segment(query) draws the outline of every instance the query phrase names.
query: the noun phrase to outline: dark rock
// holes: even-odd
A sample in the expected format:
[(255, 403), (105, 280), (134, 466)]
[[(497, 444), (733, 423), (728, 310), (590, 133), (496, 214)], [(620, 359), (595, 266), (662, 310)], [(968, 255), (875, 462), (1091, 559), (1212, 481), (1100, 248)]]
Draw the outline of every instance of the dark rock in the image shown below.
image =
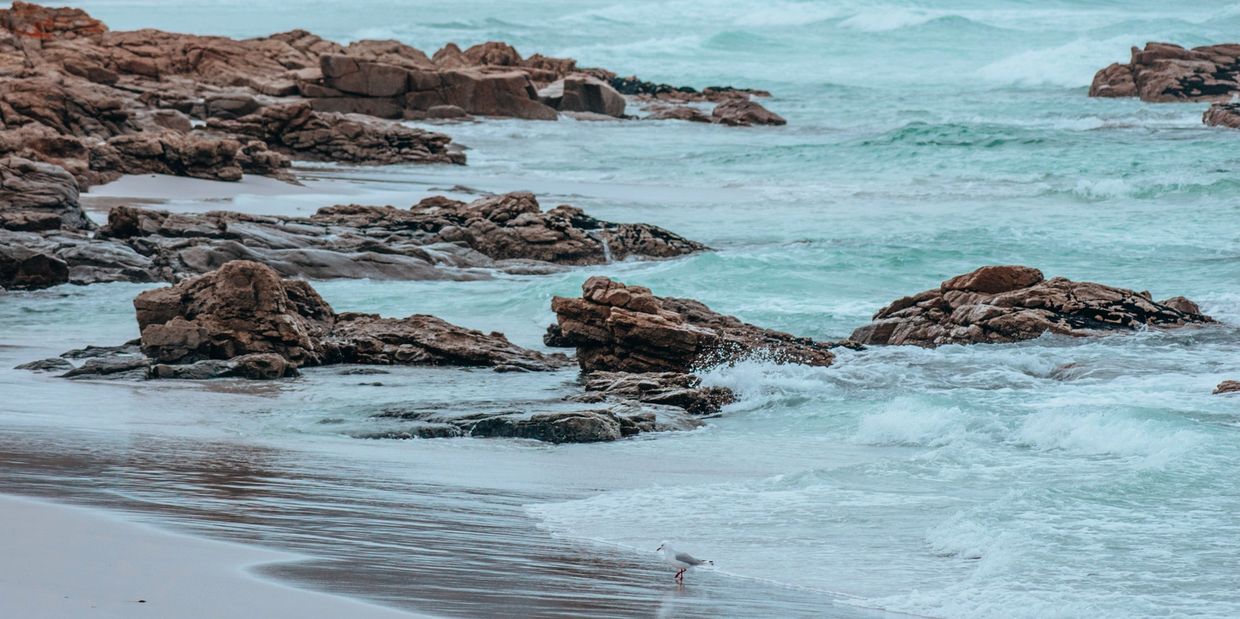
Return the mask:
[(257, 111), (261, 108), (261, 104), (252, 96), (244, 93), (226, 93), (207, 97), (204, 102), (205, 115), (210, 118), (233, 119), (248, 115)]
[(592, 77), (583, 75), (574, 75), (557, 81), (538, 91), (541, 100), (548, 105), (562, 112), (590, 112), (618, 118), (624, 117), (625, 107), (625, 99), (607, 83)]
[(363, 438), (430, 438), (464, 436), (483, 438), (521, 438), (553, 443), (574, 443), (607, 442), (647, 432), (693, 429), (702, 423), (675, 408), (649, 405), (616, 404), (609, 407), (594, 409), (528, 413), (512, 412), (483, 413), (456, 416), (433, 412), (386, 411), (373, 417), (377, 419), (397, 419), (415, 424), (403, 429), (359, 434)]
[(0, 287), (11, 289), (40, 289), (69, 282), (69, 267), (64, 261), (50, 254), (19, 246), (7, 245), (0, 245)]
[(75, 366), (70, 362), (65, 359), (57, 357), (53, 357), (23, 364), (16, 366), (15, 369), (35, 371), (57, 371), (72, 370)]
[(33, 161), (19, 157), (11, 156), (0, 158), (0, 228), (22, 231), (34, 231), (63, 229), (72, 230), (89, 230), (95, 228), (79, 205), (79, 190), (74, 177), (61, 167)]
[(229, 360), (210, 359), (202, 360), (183, 365), (156, 364), (151, 366), (148, 377), (159, 379), (180, 379), (201, 380), (231, 377), (239, 377), (254, 380), (270, 380), (288, 377), (298, 376), (299, 372), (281, 356), (269, 353), (243, 355)]
[(585, 371), (661, 372), (685, 373), (733, 361), (755, 354), (766, 355), (776, 362), (828, 366), (835, 358), (829, 350), (837, 344), (819, 342), (755, 326), (715, 312), (697, 301), (654, 296), (648, 288), (620, 284), (604, 277), (592, 277), (584, 283), (582, 298), (553, 297), (552, 304), (560, 329), (559, 342), (576, 346), (579, 365)]
[(719, 413), (722, 407), (735, 401), (735, 393), (724, 387), (702, 387), (700, 378), (691, 374), (668, 372), (631, 373), (625, 372), (600, 372), (591, 373), (585, 376), (585, 394), (569, 397), (570, 400), (582, 402), (618, 401), (673, 406), (696, 415), (711, 415)]
[(101, 377), (116, 378), (136, 378), (145, 376), (150, 365), (150, 360), (145, 357), (92, 358), (87, 360), (84, 364), (61, 375), (64, 378), (97, 378)]
[(1039, 270), (1018, 266), (989, 266), (945, 281), (940, 287), (897, 300), (875, 314), (873, 322), (856, 330), (850, 339), (863, 344), (910, 344), (928, 347), (950, 344), (1013, 342), (1035, 338), (1047, 332), (1077, 336), (1148, 327), (1174, 327), (1212, 322), (1192, 302), (1182, 298), (1169, 299), (1167, 304), (1156, 303), (1145, 294), (1088, 282), (1075, 282), (1062, 278), (1044, 279)]

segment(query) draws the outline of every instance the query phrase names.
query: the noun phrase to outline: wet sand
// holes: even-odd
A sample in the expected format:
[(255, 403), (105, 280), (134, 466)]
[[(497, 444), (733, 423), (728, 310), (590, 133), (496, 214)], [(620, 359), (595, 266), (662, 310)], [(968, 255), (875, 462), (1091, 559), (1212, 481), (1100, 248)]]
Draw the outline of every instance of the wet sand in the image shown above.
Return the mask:
[(227, 617), (271, 617), (391, 619), (417, 616), (347, 598), (287, 586), (257, 576), (249, 567), (301, 558), (294, 555), (176, 534), (127, 522), (109, 513), (0, 494), (0, 591), (0, 616), (78, 619), (82, 617), (174, 617), (185, 619)]

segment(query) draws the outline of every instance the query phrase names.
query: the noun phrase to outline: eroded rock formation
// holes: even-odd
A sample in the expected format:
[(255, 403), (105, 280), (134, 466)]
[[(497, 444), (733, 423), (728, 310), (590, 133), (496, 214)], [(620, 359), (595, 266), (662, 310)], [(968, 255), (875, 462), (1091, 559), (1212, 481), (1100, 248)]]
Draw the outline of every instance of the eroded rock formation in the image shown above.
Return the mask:
[(1130, 63), (1115, 63), (1101, 70), (1095, 75), (1089, 91), (1091, 97), (1136, 97), (1150, 102), (1201, 101), (1226, 102), (1240, 90), (1240, 44), (1227, 44), (1206, 46), (1188, 49), (1170, 43), (1148, 42), (1144, 49), (1132, 47)]
[(175, 286), (147, 291), (134, 298), (143, 354), (162, 364), (182, 364), (205, 360), (232, 360), (256, 353), (277, 355), (295, 367), (340, 363), (485, 366), (503, 369), (546, 370), (565, 365), (564, 356), (547, 355), (516, 346), (498, 333), (486, 334), (456, 326), (430, 316), (417, 315), (395, 320), (366, 314), (337, 314), (305, 280), (285, 280), (269, 267), (251, 261), (233, 261), (210, 273), (181, 282)]
[(988, 266), (943, 282), (939, 287), (896, 300), (876, 313), (873, 322), (856, 330), (850, 339), (863, 344), (908, 344), (930, 347), (948, 344), (997, 343), (1034, 339), (1045, 333), (1079, 336), (1152, 327), (1168, 328), (1212, 322), (1194, 303), (1180, 296), (1156, 303), (1148, 294), (1089, 282), (1076, 282), (1060, 277), (1047, 280), (1039, 270), (1022, 266)]
[(693, 300), (654, 296), (648, 288), (621, 284), (604, 277), (593, 277), (585, 281), (581, 298), (554, 297), (551, 303), (558, 322), (549, 329), (545, 342), (552, 346), (576, 348), (579, 365), (585, 371), (658, 372), (686, 373), (757, 354), (777, 362), (824, 366), (832, 364), (835, 355), (829, 350), (837, 344), (819, 342), (748, 324), (734, 317), (715, 313), (703, 304)]

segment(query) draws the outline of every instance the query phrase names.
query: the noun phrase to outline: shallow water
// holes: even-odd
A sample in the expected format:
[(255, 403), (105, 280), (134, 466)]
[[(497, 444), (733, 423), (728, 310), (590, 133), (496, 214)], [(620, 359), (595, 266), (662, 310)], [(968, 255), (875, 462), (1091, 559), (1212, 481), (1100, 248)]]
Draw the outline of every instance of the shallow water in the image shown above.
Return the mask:
[[(1149, 39), (1198, 45), (1234, 39), (1240, 11), (1225, 3), (927, 3), (719, 2), (449, 3), (415, 7), (396, 2), (300, 3), (298, 12), (266, 0), (160, 3), (104, 0), (79, 3), (117, 29), (144, 26), (245, 36), (302, 26), (332, 38), (396, 37), (430, 51), (447, 41), (508, 40), (522, 51), (565, 55), (647, 79), (703, 86), (723, 83), (768, 88), (788, 127), (735, 130), (681, 123), (491, 121), (438, 127), (470, 147), (470, 167), (314, 168), (313, 176), (366, 180), (340, 200), (411, 203), (432, 188), (537, 191), (545, 207), (568, 201), (608, 220), (652, 222), (709, 244), (718, 251), (671, 262), (617, 264), (536, 278), (503, 276), (484, 282), (316, 282), (335, 309), (435, 315), (537, 347), (554, 294), (574, 294), (587, 275), (606, 274), (671, 295), (692, 297), (756, 323), (814, 337), (843, 338), (885, 303), (986, 263), (1027, 263), (1048, 273), (1196, 299), (1222, 327), (1075, 341), (1050, 337), (1016, 345), (846, 351), (832, 368), (781, 367), (755, 361), (710, 373), (707, 381), (735, 388), (743, 398), (702, 430), (605, 445), (552, 447), (508, 441), (359, 441), (347, 435), (371, 426), (367, 414), (385, 405), (463, 408), (546, 404), (571, 391), (572, 372), (517, 376), (458, 370), (402, 370), (380, 377), (342, 376), (326, 369), (277, 386), (73, 384), (1, 369), (6, 451), (78, 454), (72, 484), (53, 465), (30, 458), (3, 479), (33, 493), (100, 483), (127, 509), (143, 506), (209, 532), (307, 550), (325, 561), (280, 574), (444, 614), (477, 615), (496, 609), (470, 580), (491, 573), (471, 563), (459, 579), (429, 575), (451, 563), (425, 542), (439, 538), (454, 552), (494, 557), (507, 547), (525, 564), (504, 581), (530, 614), (797, 615), (856, 606), (943, 617), (1236, 616), (1239, 419), (1233, 400), (1208, 395), (1217, 381), (1240, 377), (1240, 253), (1236, 249), (1236, 134), (1201, 126), (1202, 105), (1088, 99), (1091, 74)], [(140, 287), (111, 285), (0, 296), (3, 368), (88, 343), (109, 344), (136, 336), (129, 301)], [(666, 576), (647, 553), (664, 537), (717, 562), (718, 570), (692, 575), (685, 597), (666, 598), (651, 584)], [(233, 467), (255, 450), (278, 474), (211, 486), (212, 452)], [(309, 209), (329, 197), (241, 198), (236, 206), (261, 211)], [(184, 481), (164, 459), (185, 457), (197, 478)], [(405, 579), (428, 583), (424, 593), (386, 585)], [(342, 581), (351, 566), (368, 578)], [(187, 200), (179, 208), (219, 208)]]

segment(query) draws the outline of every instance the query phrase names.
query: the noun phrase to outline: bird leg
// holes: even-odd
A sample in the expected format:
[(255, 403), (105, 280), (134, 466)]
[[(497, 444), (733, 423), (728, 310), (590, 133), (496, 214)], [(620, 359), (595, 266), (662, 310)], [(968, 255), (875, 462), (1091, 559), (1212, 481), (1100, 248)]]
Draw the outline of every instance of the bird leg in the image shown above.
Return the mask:
[(683, 580), (683, 576), (686, 570), (685, 569), (681, 569), (674, 575), (674, 580), (678, 582), (682, 582)]

